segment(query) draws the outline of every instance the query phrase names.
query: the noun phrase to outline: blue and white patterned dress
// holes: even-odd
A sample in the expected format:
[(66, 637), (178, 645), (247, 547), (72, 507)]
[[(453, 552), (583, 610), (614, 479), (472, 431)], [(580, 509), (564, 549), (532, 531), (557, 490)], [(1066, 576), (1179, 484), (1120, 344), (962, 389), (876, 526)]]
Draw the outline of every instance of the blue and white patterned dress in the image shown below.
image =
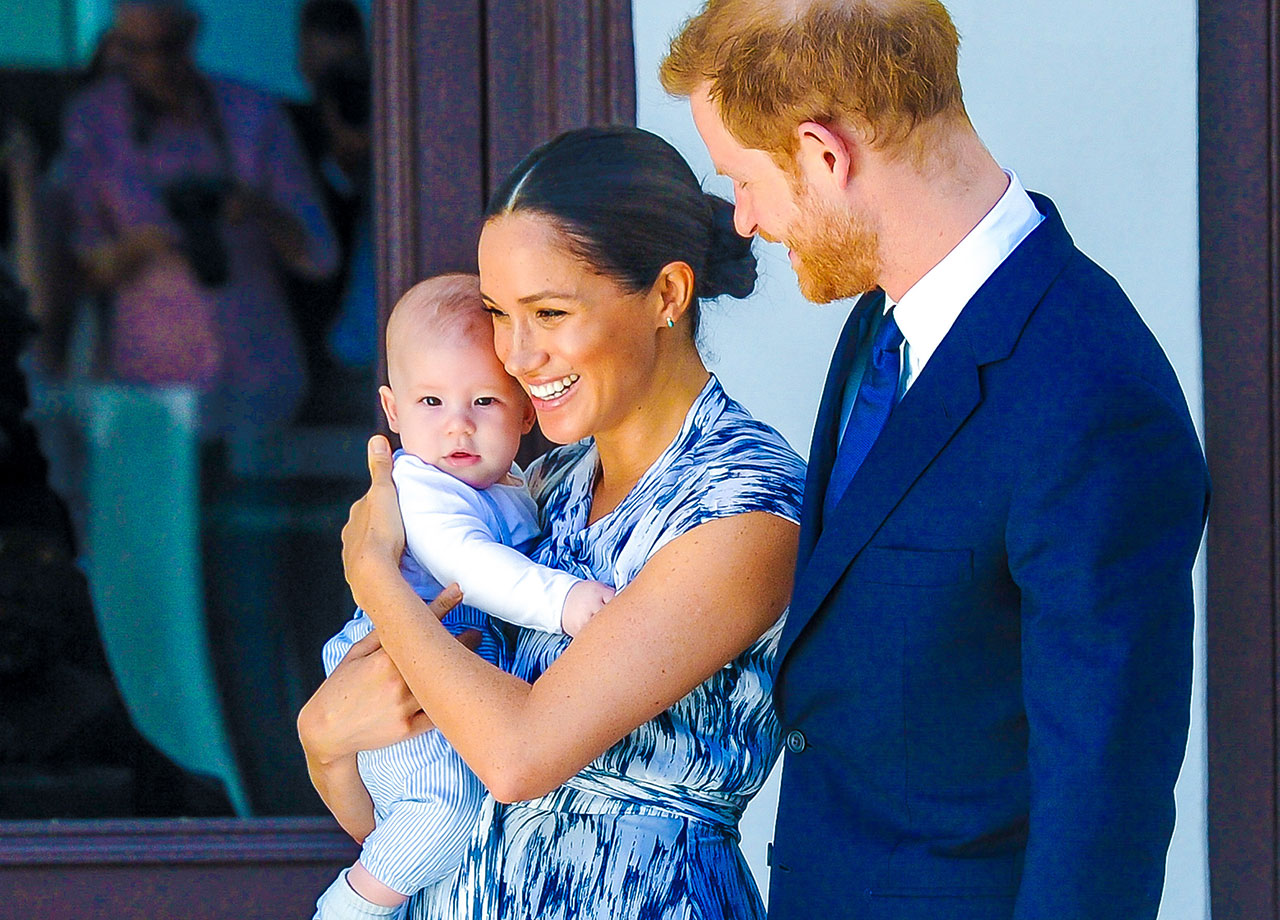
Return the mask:
[[(764, 918), (761, 900), (737, 844), (737, 824), (745, 804), (761, 787), (779, 751), (779, 730), (771, 700), (773, 661), (783, 618), (741, 655), (665, 712), (634, 730), (557, 790), (531, 801), (506, 806), (489, 799), (449, 904), (415, 902), (409, 916), (526, 920)], [(530, 470), (530, 484), (548, 530), (533, 556), (536, 561), (625, 589), (656, 550), (704, 521), (760, 510), (798, 522), (804, 474), (803, 463), (776, 431), (753, 419), (711, 378), (689, 411), (680, 432), (615, 510), (587, 524), (599, 458), (591, 441), (555, 449)], [(558, 657), (570, 640), (565, 636), (518, 628), (504, 664), (510, 672), (532, 682)]]

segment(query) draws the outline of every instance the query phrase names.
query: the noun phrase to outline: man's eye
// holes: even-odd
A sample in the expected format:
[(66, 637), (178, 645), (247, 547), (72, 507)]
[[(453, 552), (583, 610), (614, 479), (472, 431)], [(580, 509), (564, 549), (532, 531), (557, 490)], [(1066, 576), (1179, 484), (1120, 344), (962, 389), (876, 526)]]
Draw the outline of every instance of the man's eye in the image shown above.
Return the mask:
[(479, 397), (475, 399), (474, 404), (482, 407), (494, 404), (496, 401), (494, 397)]

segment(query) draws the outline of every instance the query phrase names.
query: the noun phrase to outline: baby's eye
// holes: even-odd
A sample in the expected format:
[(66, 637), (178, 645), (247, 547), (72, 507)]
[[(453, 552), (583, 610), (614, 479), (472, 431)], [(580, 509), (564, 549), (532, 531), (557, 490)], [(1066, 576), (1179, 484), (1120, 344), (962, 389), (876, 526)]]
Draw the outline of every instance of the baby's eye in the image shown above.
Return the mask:
[(439, 397), (427, 395), (422, 398), (423, 403), (428, 406), (435, 407), (442, 405), (442, 402)]
[(475, 398), (474, 405), (482, 407), (490, 406), (497, 401), (494, 397), (488, 396)]

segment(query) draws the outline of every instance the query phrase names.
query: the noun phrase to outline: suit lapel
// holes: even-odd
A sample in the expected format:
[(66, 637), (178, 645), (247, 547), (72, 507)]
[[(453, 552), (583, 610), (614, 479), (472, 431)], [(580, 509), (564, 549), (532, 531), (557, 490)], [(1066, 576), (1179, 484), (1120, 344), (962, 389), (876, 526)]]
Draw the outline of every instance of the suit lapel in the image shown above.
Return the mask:
[(828, 520), (820, 521), (822, 500), (834, 453), (831, 411), (838, 424), (841, 383), (828, 378), (813, 447), (822, 465), (811, 464), (802, 512), (801, 551), (791, 606), (778, 648), (778, 664), (850, 564), (913, 485), (982, 401), (979, 367), (1008, 357), (1034, 308), (1075, 249), (1049, 199), (1033, 194), (1032, 199), (1046, 218), (1006, 260), (971, 299), (898, 406)]
[(982, 400), (977, 368), (972, 355), (953, 341), (951, 348), (940, 347), (915, 383), (894, 410), (885, 427), (820, 533), (807, 565), (797, 581), (787, 628), (798, 632), (847, 567), (908, 490)]
[(845, 384), (857, 353), (859, 343), (863, 340), (872, 317), (883, 308), (884, 293), (877, 291), (860, 297), (851, 312), (842, 331), (832, 358), (820, 403), (809, 453), (801, 518), (797, 572), (802, 570), (817, 541), (821, 528), (821, 511), (838, 441), (838, 429)]

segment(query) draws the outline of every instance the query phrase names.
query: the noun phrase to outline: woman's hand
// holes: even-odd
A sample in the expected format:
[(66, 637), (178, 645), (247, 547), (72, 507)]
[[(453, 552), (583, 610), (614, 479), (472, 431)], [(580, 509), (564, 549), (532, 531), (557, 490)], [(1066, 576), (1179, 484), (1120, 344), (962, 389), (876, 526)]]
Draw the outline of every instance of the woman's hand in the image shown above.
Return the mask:
[(381, 645), (379, 635), (376, 630), (355, 644), (300, 712), (298, 722), (299, 735), (309, 759), (327, 765), (362, 750), (375, 750), (429, 730), (433, 725), (413, 696), (398, 670)]
[(399, 580), (398, 564), (404, 549), (405, 537), (394, 484), (391, 475), (391, 448), (385, 437), (376, 435), (369, 441), (368, 456), (371, 484), (367, 493), (351, 507), (347, 523), (342, 530), (344, 572), (356, 603), (367, 610), (373, 605), (375, 590), (392, 578)]
[[(361, 750), (374, 750), (429, 730), (433, 726), (409, 691), (374, 631), (355, 644), (300, 712), (298, 729), (312, 783), (341, 826), (359, 843), (374, 829), (373, 803), (358, 772), (356, 753)], [(457, 637), (460, 644), (474, 651), (481, 639), (480, 633), (471, 629)]]
[(285, 265), (297, 273), (306, 276), (314, 273), (310, 262), (305, 228), (297, 218), (269, 195), (243, 182), (237, 182), (227, 198), (224, 212), (228, 221), (232, 223), (255, 221), (262, 227), (275, 253)]
[(356, 752), (381, 748), (430, 729), (431, 723), (414, 698), (374, 631), (354, 645), (299, 713), (297, 726), (312, 783), (341, 826), (359, 843), (374, 829), (373, 804), (359, 775), (356, 760)]

